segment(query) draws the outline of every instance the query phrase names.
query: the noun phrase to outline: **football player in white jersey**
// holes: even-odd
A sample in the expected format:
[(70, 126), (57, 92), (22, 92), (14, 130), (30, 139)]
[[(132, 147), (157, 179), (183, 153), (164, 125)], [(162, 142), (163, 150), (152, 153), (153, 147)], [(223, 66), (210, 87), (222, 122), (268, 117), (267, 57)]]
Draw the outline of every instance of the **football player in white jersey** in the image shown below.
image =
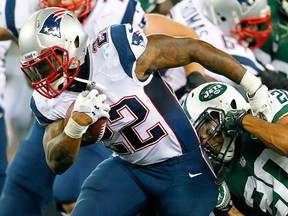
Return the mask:
[[(51, 198), (51, 188), (54, 179), (53, 190), (53, 196), (58, 206), (63, 209), (61, 204), (65, 203), (64, 208), (67, 212), (71, 211), (80, 189), (81, 183), (88, 174), (92, 167), (86, 165), (83, 167), (87, 160), (91, 161), (92, 154), (96, 154), (94, 160), (96, 164), (107, 156), (108, 150), (99, 146), (93, 146), (81, 149), (80, 159), (63, 175), (55, 177), (47, 168), (41, 145), (36, 145), (33, 143), (41, 143), (44, 131), (44, 127), (34, 122), (27, 137), (21, 143), (8, 172), (8, 182), (5, 188), (5, 197), (3, 194), (0, 206), (0, 211), (1, 215), (6, 215), (17, 214), (18, 211), (24, 214), (39, 212)], [(145, 27), (145, 33), (164, 31), (169, 34), (175, 34), (175, 32), (180, 35), (186, 34), (177, 23), (173, 23), (165, 18), (157, 15), (149, 14), (147, 18), (149, 24), (147, 28), (145, 14), (137, 2), (133, 0), (117, 1), (98, 1), (94, 8), (94, 1), (77, 1), (61, 3), (61, 1), (42, 0), (43, 6), (48, 7), (56, 5), (68, 8), (72, 10), (78, 15), (78, 19), (84, 24), (85, 28), (90, 35), (94, 35), (107, 25), (113, 23), (131, 23), (141, 28)], [(11, 22), (5, 26), (18, 38), (18, 32), (22, 25), (22, 22), (29, 16), (24, 12), (28, 10), (30, 14), (39, 7), (39, 1), (30, 1), (25, 4), (25, 11), (16, 13), (21, 7), (20, 1), (9, 1), (6, 5), (6, 11), (10, 11), (10, 16), (15, 12), (11, 19), (2, 19), (5, 21), (11, 21), (15, 20), (16, 25)], [(186, 67), (188, 72), (195, 69), (201, 72), (202, 68), (197, 64), (192, 65)], [(31, 169), (25, 167), (31, 167), (31, 164), (38, 164), (37, 170), (40, 172), (35, 172)], [(37, 206), (30, 196), (38, 196), (42, 198), (37, 200)], [(19, 203), (17, 197), (22, 197), (27, 201)], [(70, 179), (76, 179), (72, 176), (78, 176), (78, 184)], [(13, 203), (19, 207), (14, 209), (10, 203)], [(23, 181), (20, 176), (25, 176), (26, 181)], [(162, 27), (156, 24), (162, 22)], [(173, 28), (166, 27), (173, 24)], [(196, 37), (195, 31), (191, 34)], [(26, 189), (21, 191), (20, 186)], [(31, 156), (28, 152), (34, 152)], [(18, 194), (14, 191), (21, 192)]]
[[(252, 116), (249, 105), (239, 93), (231, 86), (227, 84), (218, 82), (212, 82), (202, 85), (191, 91), (183, 104), (183, 108), (189, 117), (193, 122), (203, 145), (218, 173), (226, 182), (231, 193), (234, 204), (243, 214), (236, 215), (263, 215), (284, 216), (288, 214), (288, 206), (286, 201), (288, 200), (288, 179), (287, 175), (288, 151), (287, 141), (288, 119), (288, 91), (281, 89), (277, 89), (269, 90), (269, 100), (272, 108), (271, 119), (268, 121)], [(211, 96), (205, 98), (208, 93)]]
[[(19, 44), (21, 55), (22, 70), (31, 81), (34, 91), (31, 104), (34, 113), (39, 121), (47, 125), (43, 141), (47, 162), (54, 172), (61, 174), (69, 168), (78, 156), (82, 134), (87, 130), (88, 126), (102, 117), (109, 117), (103, 140), (106, 146), (113, 150), (113, 155), (99, 164), (84, 183), (77, 203), (71, 215), (136, 215), (150, 200), (154, 203), (158, 213), (164, 215), (208, 215), (214, 208), (218, 193), (213, 173), (192, 126), (171, 89), (156, 70), (164, 68), (182, 66), (192, 62), (197, 62), (214, 71), (227, 76), (234, 81), (241, 84), (251, 97), (251, 103), (254, 107), (255, 114), (262, 113), (269, 117), (270, 111), (267, 102), (267, 95), (262, 91), (266, 89), (259, 79), (246, 70), (242, 65), (229, 55), (202, 41), (188, 37), (172, 37), (160, 34), (145, 36), (142, 31), (129, 25), (113, 25), (104, 29), (89, 44), (88, 37), (78, 19), (70, 12), (61, 8), (47, 8), (39, 11), (29, 18), (22, 28), (19, 37)], [(68, 108), (75, 101), (74, 108), (66, 126), (63, 122)], [(73, 91), (78, 88), (83, 89), (81, 93)], [(85, 73), (89, 79), (82, 78)]]
[[(200, 37), (200, 39), (210, 43), (216, 47), (228, 53), (241, 63), (245, 68), (249, 69), (253, 74), (258, 76), (263, 70), (264, 72), (264, 67), (257, 62), (255, 57), (252, 51), (238, 42), (230, 33), (224, 32), (219, 23), (213, 23), (209, 18), (206, 12), (207, 8), (206, 1), (200, 0), (183, 0), (175, 5), (170, 11), (169, 16), (173, 19), (193, 29), (197, 32)], [(177, 89), (182, 86), (185, 86), (185, 75), (179, 76), (178, 69), (172, 69), (174, 70), (169, 70), (166, 76), (168, 80), (173, 80), (172, 83), (178, 83), (178, 86), (174, 87)], [(206, 77), (206, 81), (210, 81), (215, 80), (224, 82), (234, 86), (238, 88), (238, 85), (232, 81), (223, 76), (214, 73), (208, 70), (205, 70)], [(197, 73), (192, 73), (190, 78), (194, 79), (197, 77)], [(234, 0), (230, 2), (238, 2)], [(222, 1), (224, 5), (226, 1)], [(268, 6), (264, 4), (265, 5), (261, 7)]]
[[(111, 151), (101, 146), (93, 146), (81, 149), (79, 158), (73, 167), (62, 176), (58, 176), (53, 173), (47, 165), (43, 149), (42, 141), (45, 128), (35, 121), (32, 125), (29, 133), (26, 138), (22, 140), (12, 161), (7, 172), (7, 179), (1, 196), (0, 207), (0, 215), (43, 215), (46, 206), (52, 199), (52, 190), (54, 200), (61, 210), (69, 212), (73, 208), (73, 204), (76, 200), (79, 194), (81, 186), (84, 180), (90, 173), (94, 167), (93, 163), (97, 164), (111, 154)], [(32, 14), (41, 8), (40, 0), (24, 1), (5, 1), (1, 2), (1, 17), (0, 21), (1, 31), (1, 40), (11, 39), (17, 41), (18, 35), (24, 21)], [(87, 166), (87, 161), (92, 162), (92, 164)], [(1, 139), (5, 140), (5, 136), (1, 135)], [(89, 2), (93, 5), (94, 0)], [(1, 159), (5, 159), (4, 155)], [(84, 9), (83, 13), (86, 13)]]
[(6, 54), (10, 46), (11, 42), (9, 41), (1, 41), (0, 44), (0, 191), (1, 193), (3, 187), (6, 175), (6, 169), (8, 164), (7, 153), (7, 140), (6, 125), (4, 116), (5, 114), (3, 106), (4, 100), (4, 94), (5, 90), (6, 78), (5, 71), (6, 73), (5, 62)]

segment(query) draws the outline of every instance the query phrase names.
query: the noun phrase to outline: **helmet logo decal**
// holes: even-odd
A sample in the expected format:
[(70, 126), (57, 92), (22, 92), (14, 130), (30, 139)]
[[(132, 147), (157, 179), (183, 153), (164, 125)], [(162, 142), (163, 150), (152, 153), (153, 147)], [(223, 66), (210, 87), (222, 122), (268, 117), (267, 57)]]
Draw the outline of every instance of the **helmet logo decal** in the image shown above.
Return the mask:
[(203, 102), (211, 100), (218, 97), (224, 93), (227, 89), (227, 86), (219, 83), (212, 83), (214, 84), (210, 84), (204, 87), (199, 94), (199, 100)]
[(243, 13), (246, 13), (249, 8), (254, 4), (256, 0), (238, 0), (239, 3), (241, 7)]
[(142, 36), (141, 35), (140, 31), (138, 30), (134, 32), (132, 36), (132, 45), (140, 46), (144, 46), (144, 41)]
[(60, 28), (60, 24), (62, 19), (64, 15), (68, 13), (68, 11), (63, 9), (64, 10), (59, 10), (55, 11), (48, 16), (44, 22), (42, 28), (41, 27), (40, 33), (48, 35), (48, 36), (51, 35), (55, 37), (61, 38)]

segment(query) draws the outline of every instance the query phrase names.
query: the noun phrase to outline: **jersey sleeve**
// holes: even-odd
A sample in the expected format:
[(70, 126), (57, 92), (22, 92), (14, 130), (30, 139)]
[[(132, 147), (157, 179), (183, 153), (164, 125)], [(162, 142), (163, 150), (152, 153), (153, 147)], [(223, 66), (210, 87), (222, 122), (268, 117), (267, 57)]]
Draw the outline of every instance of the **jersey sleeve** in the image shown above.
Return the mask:
[(77, 92), (73, 92), (67, 91), (56, 97), (57, 98), (48, 99), (42, 96), (37, 92), (34, 89), (30, 102), (30, 107), (34, 115), (37, 120), (41, 125), (45, 126), (55, 121), (60, 119), (64, 119), (67, 111), (69, 107), (76, 99), (78, 94)]
[(145, 51), (147, 43), (147, 38), (142, 30), (138, 28), (134, 27), (133, 27), (129, 24), (125, 24), (123, 25), (112, 25), (110, 29), (110, 35), (113, 43), (119, 54), (123, 54), (125, 53), (128, 55), (123, 55), (123, 59), (127, 58), (132, 58), (137, 60), (142, 54)]
[(113, 25), (102, 30), (97, 37), (97, 38), (93, 45), (93, 48), (97, 47), (97, 51), (94, 52), (97, 53), (97, 68), (105, 72), (106, 74), (113, 73), (113, 75), (117, 74), (117, 70), (121, 69), (121, 73), (125, 73), (131, 78), (133, 77), (134, 71), (136, 64), (137, 59), (142, 55), (146, 48), (147, 42), (147, 38), (141, 29), (133, 27), (129, 24), (120, 24), (118, 25)]

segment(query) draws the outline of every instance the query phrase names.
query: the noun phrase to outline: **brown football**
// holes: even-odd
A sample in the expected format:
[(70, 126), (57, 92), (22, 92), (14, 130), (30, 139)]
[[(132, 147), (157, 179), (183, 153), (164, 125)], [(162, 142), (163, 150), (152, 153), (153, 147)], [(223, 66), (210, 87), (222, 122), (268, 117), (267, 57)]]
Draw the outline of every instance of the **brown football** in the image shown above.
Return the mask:
[[(81, 142), (81, 146), (85, 146), (93, 144), (99, 141), (100, 141), (104, 134), (106, 128), (107, 118), (100, 118), (99, 120), (89, 126), (86, 132), (82, 135)], [(74, 101), (69, 107), (66, 113), (64, 120), (64, 127), (65, 127), (71, 115), (71, 113), (74, 107)]]

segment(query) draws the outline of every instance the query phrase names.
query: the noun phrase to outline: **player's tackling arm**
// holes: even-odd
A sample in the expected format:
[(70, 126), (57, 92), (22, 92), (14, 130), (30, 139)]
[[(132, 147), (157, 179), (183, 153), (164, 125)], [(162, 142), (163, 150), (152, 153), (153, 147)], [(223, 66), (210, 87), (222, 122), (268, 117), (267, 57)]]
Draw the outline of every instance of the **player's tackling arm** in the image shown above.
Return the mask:
[[(288, 137), (288, 116), (285, 116), (281, 118), (275, 123), (270, 123), (266, 121), (251, 115), (246, 115), (243, 120), (242, 124), (245, 130), (246, 130), (257, 137), (259, 139), (269, 148), (270, 148), (276, 152), (285, 156), (288, 156), (288, 147), (287, 143)], [(257, 125), (256, 127), (254, 126)]]

